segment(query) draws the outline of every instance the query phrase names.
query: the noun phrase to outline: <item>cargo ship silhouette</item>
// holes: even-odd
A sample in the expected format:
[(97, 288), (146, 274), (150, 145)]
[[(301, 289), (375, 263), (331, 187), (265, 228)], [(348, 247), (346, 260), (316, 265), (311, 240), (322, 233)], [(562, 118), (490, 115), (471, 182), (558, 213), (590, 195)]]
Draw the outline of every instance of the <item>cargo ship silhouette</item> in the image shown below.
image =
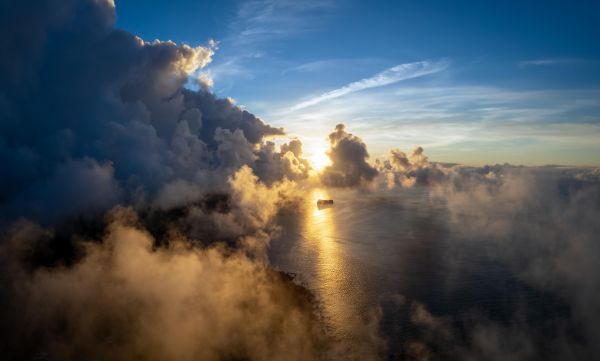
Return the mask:
[(317, 206), (319, 209), (328, 207), (332, 206), (334, 202), (333, 201), (332, 199), (319, 199), (317, 202)]

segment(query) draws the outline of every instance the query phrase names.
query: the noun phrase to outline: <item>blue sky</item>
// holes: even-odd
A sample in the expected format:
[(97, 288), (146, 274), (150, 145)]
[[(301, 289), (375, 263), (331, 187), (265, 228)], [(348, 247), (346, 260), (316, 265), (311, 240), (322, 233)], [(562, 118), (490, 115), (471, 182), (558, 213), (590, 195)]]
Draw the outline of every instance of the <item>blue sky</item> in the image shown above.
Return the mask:
[(228, 96), (269, 123), (285, 127), (290, 135), (302, 138), (309, 153), (323, 151), (327, 133), (339, 122), (364, 139), (372, 156), (382, 156), (391, 148), (409, 149), (421, 144), (432, 160), (473, 164), (490, 163), (600, 165), (600, 1), (264, 1), (116, 0), (118, 26), (149, 40), (158, 39), (205, 46), (211, 38), (219, 42), (213, 62), (203, 72), (214, 81), (213, 91), (222, 96)]

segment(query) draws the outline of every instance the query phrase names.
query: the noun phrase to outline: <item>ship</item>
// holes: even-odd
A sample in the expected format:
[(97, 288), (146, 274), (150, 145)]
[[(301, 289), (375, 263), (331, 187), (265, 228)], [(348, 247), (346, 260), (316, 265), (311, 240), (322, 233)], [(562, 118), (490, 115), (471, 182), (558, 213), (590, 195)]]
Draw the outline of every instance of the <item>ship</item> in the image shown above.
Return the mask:
[(332, 204), (334, 203), (332, 199), (319, 199), (317, 202), (317, 206), (333, 205)]

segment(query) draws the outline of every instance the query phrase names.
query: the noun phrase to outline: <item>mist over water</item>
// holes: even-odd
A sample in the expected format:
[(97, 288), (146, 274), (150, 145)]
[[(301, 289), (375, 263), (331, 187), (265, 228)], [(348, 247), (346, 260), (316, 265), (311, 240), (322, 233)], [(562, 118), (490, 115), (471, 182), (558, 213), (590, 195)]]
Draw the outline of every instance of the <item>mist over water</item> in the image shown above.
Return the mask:
[[(373, 192), (352, 190), (313, 190), (297, 209), (284, 211), (279, 220), (282, 226), (280, 236), (271, 245), (270, 260), (275, 268), (298, 275), (297, 279), (315, 292), (322, 305), (322, 312), (333, 334), (341, 340), (360, 347), (378, 347), (384, 358), (412, 358), (411, 341), (426, 338), (422, 326), (415, 314), (422, 309), (431, 317), (443, 319), (439, 326), (455, 344), (446, 346), (446, 340), (434, 340), (431, 346), (442, 359), (459, 359), (456, 342), (466, 348), (471, 339), (469, 328), (483, 320), (506, 327), (517, 326), (530, 329), (543, 338), (552, 338), (552, 320), (569, 319), (568, 306), (554, 294), (534, 289), (521, 279), (501, 257), (500, 245), (485, 234), (472, 239), (452, 228), (446, 201), (432, 196), (429, 189), (422, 187)], [(315, 201), (321, 198), (334, 198), (334, 206), (319, 209)], [(377, 335), (384, 343), (373, 346), (373, 335)], [(536, 357), (544, 357), (541, 348)]]

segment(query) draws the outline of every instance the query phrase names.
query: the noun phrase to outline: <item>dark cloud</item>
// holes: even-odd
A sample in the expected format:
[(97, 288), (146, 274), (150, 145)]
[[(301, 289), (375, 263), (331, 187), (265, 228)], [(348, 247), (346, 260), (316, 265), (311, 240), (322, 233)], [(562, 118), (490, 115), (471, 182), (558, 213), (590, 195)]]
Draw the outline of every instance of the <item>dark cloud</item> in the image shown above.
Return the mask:
[(274, 142), (267, 142), (257, 153), (258, 158), (255, 163), (255, 172), (263, 181), (269, 184), (273, 182), (286, 178), (292, 180), (300, 180), (308, 178), (309, 172), (311, 168), (308, 160), (302, 158), (302, 145), (299, 140), (295, 139), (287, 143), (281, 145), (280, 152), (277, 152)]
[(326, 167), (321, 175), (321, 180), (324, 185), (335, 187), (352, 187), (366, 184), (370, 182), (377, 176), (378, 172), (374, 167), (367, 162), (369, 157), (365, 143), (359, 138), (347, 132), (343, 124), (337, 124), (334, 132), (329, 135), (329, 139), (331, 147), (328, 153), (328, 155), (331, 160), (331, 165)]
[[(183, 184), (188, 197), (221, 188), (224, 180), (243, 165), (264, 169), (270, 167), (269, 161), (281, 163), (285, 153), (260, 158), (260, 165), (253, 164), (261, 152), (276, 153), (269, 144), (263, 145), (265, 137), (284, 134), (282, 129), (271, 127), (250, 113), (238, 107), (229, 99), (219, 99), (205, 89), (195, 91), (184, 88), (190, 74), (210, 62), (213, 52), (211, 47), (192, 47), (167, 41), (146, 42), (127, 32), (113, 28), (115, 16), (111, 1), (49, 1), (4, 2), (0, 27), (4, 35), (0, 43), (6, 54), (0, 61), (0, 159), (5, 167), (0, 181), (0, 199), (3, 215), (37, 217), (43, 213), (55, 213), (39, 220), (50, 221), (91, 208), (106, 209), (117, 201), (129, 204), (144, 204), (159, 199), (159, 203), (173, 205), (183, 200), (180, 194), (168, 201), (175, 184)], [(91, 186), (97, 183), (99, 193), (110, 192), (104, 197), (90, 197), (61, 209), (68, 202), (52, 202), (53, 195), (39, 194), (48, 182), (61, 183), (63, 197), (77, 198), (78, 185), (70, 183), (98, 174), (98, 180), (87, 179)], [(297, 169), (283, 166), (280, 171), (264, 173), (270, 182), (299, 175)], [(96, 164), (111, 172), (89, 172), (90, 164)], [(76, 164), (84, 164), (81, 176), (74, 174)]]
[(295, 140), (277, 150), (266, 138), (284, 134), (227, 99), (219, 99), (205, 87), (197, 91), (184, 88), (190, 75), (210, 62), (214, 48), (179, 45), (169, 41), (146, 42), (128, 32), (114, 28), (115, 10), (111, 0), (49, 1), (4, 1), (0, 5), (0, 46), (5, 54), (0, 59), (0, 160), (4, 168), (0, 180), (0, 273), (0, 326), (2, 342), (0, 350), (7, 359), (191, 360), (278, 359), (311, 360), (337, 358), (311, 294), (287, 276), (269, 269), (264, 261), (271, 234), (278, 229), (272, 221), (280, 206), (294, 199), (294, 187), (290, 180), (306, 178), (309, 166), (301, 156), (301, 143)]

